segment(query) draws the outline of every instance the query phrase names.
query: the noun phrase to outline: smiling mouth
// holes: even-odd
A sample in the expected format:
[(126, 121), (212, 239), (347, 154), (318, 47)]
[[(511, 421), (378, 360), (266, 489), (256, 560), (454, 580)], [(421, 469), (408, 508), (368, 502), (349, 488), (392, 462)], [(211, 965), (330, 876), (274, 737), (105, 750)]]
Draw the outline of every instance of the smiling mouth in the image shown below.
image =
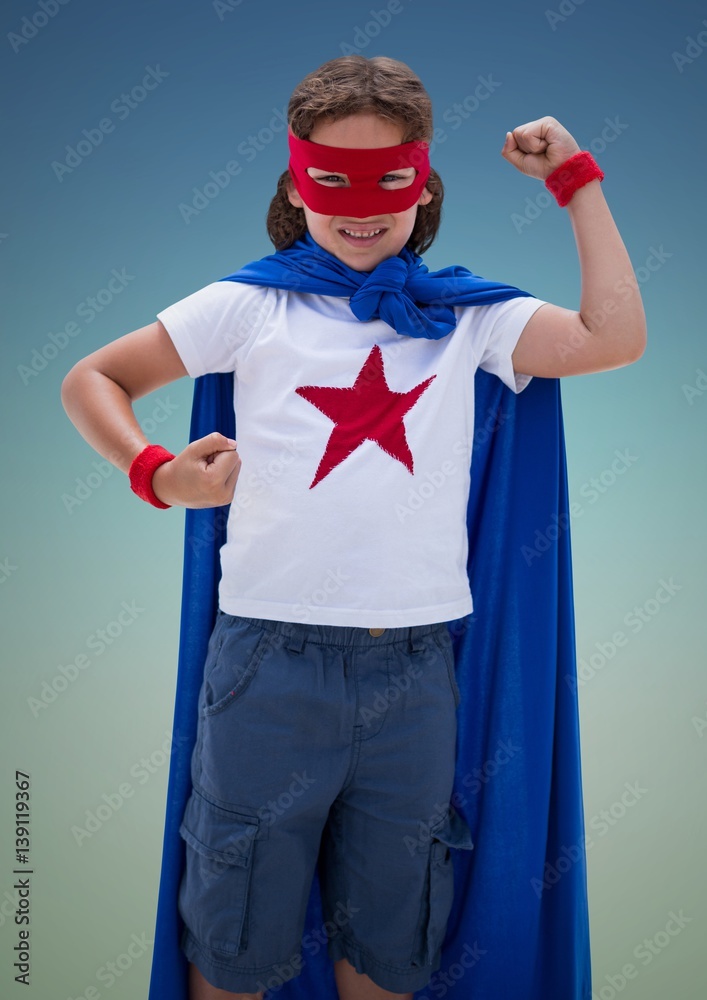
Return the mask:
[(343, 238), (349, 243), (364, 246), (368, 246), (378, 241), (387, 230), (387, 227), (373, 227), (369, 229), (351, 229), (348, 227), (341, 227), (339, 231)]

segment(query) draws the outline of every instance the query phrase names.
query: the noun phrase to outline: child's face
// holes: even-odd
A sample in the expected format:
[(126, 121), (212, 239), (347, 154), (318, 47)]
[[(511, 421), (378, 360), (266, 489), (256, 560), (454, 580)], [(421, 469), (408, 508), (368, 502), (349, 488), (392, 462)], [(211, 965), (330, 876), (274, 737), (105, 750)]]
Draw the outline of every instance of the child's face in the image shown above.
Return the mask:
[[(312, 211), (304, 202), (289, 178), (288, 183), (288, 197), (292, 204), (303, 209), (309, 233), (317, 243), (355, 270), (369, 271), (386, 258), (397, 255), (407, 242), (414, 227), (418, 204), (427, 204), (432, 198), (432, 193), (425, 187), (417, 202), (410, 208), (402, 212), (367, 216), (363, 218), (324, 215)], [(318, 122), (309, 137), (310, 141), (324, 145), (354, 148), (379, 148), (402, 144), (403, 127), (373, 113), (359, 113), (331, 123)], [(415, 167), (399, 168), (381, 180), (381, 187), (388, 191), (410, 186), (415, 175)], [(310, 166), (307, 171), (317, 182), (329, 187), (348, 186), (350, 182), (345, 173), (333, 173)], [(343, 229), (352, 229), (360, 233), (382, 228), (382, 233), (371, 240), (347, 235)]]

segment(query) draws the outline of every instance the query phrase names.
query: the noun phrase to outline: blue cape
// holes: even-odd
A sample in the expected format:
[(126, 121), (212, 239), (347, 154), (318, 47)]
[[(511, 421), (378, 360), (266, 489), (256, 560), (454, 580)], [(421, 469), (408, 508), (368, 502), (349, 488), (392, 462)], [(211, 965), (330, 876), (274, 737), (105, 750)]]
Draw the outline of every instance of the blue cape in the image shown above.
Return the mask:
[[(452, 851), (456, 890), (439, 969), (415, 1000), (443, 995), (461, 979), (460, 997), (482, 1000), (591, 1000), (591, 980), (567, 476), (559, 379), (536, 378), (517, 396), (496, 376), (479, 369), (475, 373), (475, 431), (467, 518), (469, 541), (468, 575), (474, 600), (473, 614), (448, 624), (455, 651), (456, 673), (461, 694), (453, 804), (470, 826), (474, 850)], [(186, 510), (181, 627), (170, 769), (149, 1000), (188, 1000), (187, 961), (179, 946), (183, 924), (176, 905), (186, 848), (178, 830), (191, 788), (191, 757), (196, 737), (197, 705), (207, 647), (218, 605), (219, 550), (226, 537), (228, 506)], [(432, 273), (407, 248), (369, 272), (353, 271), (306, 235), (289, 249), (255, 261), (224, 279), (351, 297), (351, 308), (361, 321), (380, 316), (402, 335), (441, 337), (454, 327), (453, 304), (480, 304), (532, 293), (485, 280), (458, 266)], [(232, 373), (215, 373), (195, 378), (190, 442), (215, 430), (236, 439)], [(265, 1000), (337, 1000), (333, 967), (323, 945), (315, 955), (308, 950), (301, 974), (265, 995)], [(323, 926), (319, 882), (315, 871), (308, 904), (305, 937)]]

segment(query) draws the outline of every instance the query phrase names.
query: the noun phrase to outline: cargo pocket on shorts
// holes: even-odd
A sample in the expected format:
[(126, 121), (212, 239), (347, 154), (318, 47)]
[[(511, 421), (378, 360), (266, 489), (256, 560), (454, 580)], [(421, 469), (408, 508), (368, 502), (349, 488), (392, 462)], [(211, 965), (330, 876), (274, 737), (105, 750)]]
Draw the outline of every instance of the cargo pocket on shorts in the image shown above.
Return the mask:
[(444, 940), (454, 895), (454, 872), (450, 848), (470, 849), (474, 847), (469, 827), (458, 812), (451, 812), (430, 829), (427, 871), (421, 911), (421, 920), (417, 930), (415, 946), (411, 959), (413, 964), (420, 967), (431, 965), (436, 959)]
[(433, 633), (434, 640), (444, 659), (446, 665), (450, 686), (454, 695), (455, 705), (458, 708), (461, 701), (461, 695), (456, 678), (454, 649), (451, 637), (445, 624), (444, 630), (440, 629)]
[(256, 842), (268, 831), (266, 827), (260, 828), (259, 816), (217, 806), (193, 788), (178, 832), (186, 843), (187, 861), (179, 892), (179, 911), (187, 927), (203, 947), (232, 956), (242, 953), (248, 946), (248, 918), (251, 876)]
[(243, 693), (255, 675), (271, 638), (271, 633), (234, 617), (221, 613), (218, 624), (218, 632), (205, 664), (201, 706), (201, 713), (205, 718), (219, 713), (238, 699)]

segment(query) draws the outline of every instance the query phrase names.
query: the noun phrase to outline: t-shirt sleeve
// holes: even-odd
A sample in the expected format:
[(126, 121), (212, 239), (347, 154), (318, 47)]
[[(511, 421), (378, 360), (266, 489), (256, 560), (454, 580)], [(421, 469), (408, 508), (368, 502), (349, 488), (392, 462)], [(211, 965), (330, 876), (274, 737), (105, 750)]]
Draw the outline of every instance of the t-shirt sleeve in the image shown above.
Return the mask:
[(157, 317), (165, 327), (190, 377), (195, 378), (208, 373), (236, 371), (239, 350), (261, 329), (275, 302), (275, 288), (230, 281), (217, 281), (207, 285), (158, 312)]
[(517, 395), (531, 382), (533, 376), (514, 372), (512, 354), (527, 322), (537, 309), (547, 302), (534, 296), (517, 296), (508, 300), (482, 305), (465, 307), (471, 328), (469, 334), (477, 367), (496, 375)]

